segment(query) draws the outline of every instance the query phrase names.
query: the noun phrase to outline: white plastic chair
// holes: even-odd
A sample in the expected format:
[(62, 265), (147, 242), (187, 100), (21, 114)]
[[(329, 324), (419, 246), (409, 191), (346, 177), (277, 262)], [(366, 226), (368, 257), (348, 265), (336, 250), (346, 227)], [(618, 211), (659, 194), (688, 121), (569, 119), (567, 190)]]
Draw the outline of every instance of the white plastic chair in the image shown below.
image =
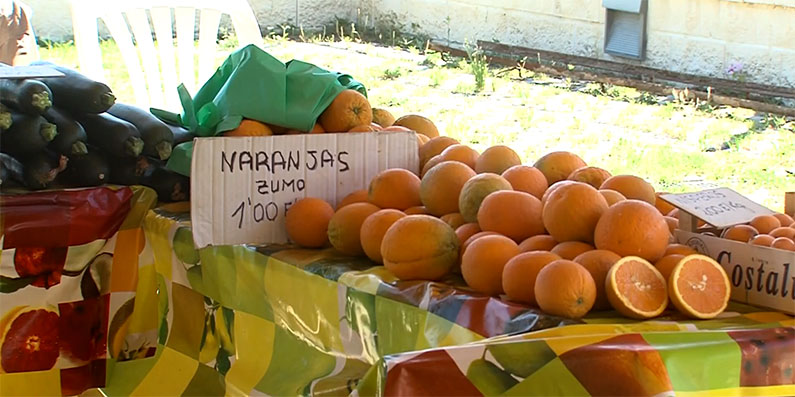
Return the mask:
[[(214, 59), (216, 52), (216, 40), (221, 14), (230, 15), (240, 46), (252, 44), (262, 47), (263, 41), (256, 18), (247, 0), (71, 0), (74, 39), (78, 54), (80, 71), (87, 76), (100, 81), (105, 81), (97, 28), (97, 19), (102, 18), (119, 48), (129, 73), (137, 105), (146, 108), (155, 107), (176, 111), (181, 109), (176, 88), (182, 82), (193, 96), (196, 92), (197, 82), (194, 67), (194, 43), (196, 10), (200, 10), (198, 60), (198, 80), (201, 84), (214, 73)], [(172, 24), (172, 8), (174, 12), (177, 47), (174, 54)], [(156, 51), (150, 26), (154, 28), (158, 46)], [(134, 36), (138, 49), (132, 42)], [(152, 23), (146, 14), (147, 9)]]

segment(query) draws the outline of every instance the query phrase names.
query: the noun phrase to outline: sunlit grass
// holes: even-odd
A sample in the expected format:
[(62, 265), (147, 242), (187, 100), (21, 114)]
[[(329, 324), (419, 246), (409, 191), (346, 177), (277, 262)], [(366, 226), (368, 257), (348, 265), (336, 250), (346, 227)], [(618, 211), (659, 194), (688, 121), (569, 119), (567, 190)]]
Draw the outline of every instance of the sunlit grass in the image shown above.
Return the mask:
[[(387, 108), (396, 116), (411, 113), (420, 113), (432, 119), (443, 133), (481, 150), (491, 145), (505, 144), (514, 148), (527, 164), (533, 164), (537, 158), (552, 150), (567, 150), (577, 153), (589, 163), (619, 174), (630, 173), (644, 177), (660, 191), (678, 192), (695, 190), (708, 186), (728, 186), (778, 211), (783, 209), (783, 192), (795, 190), (795, 167), (795, 122), (770, 117), (768, 126), (759, 126), (746, 119), (755, 113), (741, 109), (724, 109), (726, 114), (696, 109), (694, 105), (671, 101), (659, 105), (633, 88), (588, 84), (584, 90), (569, 89), (566, 81), (528, 71), (522, 73), (530, 82), (520, 80), (516, 71), (500, 74), (489, 71), (482, 90), (477, 89), (470, 63), (463, 59), (444, 57), (435, 52), (408, 51), (357, 42), (356, 38), (335, 42), (324, 35), (306, 39), (310, 44), (291, 41), (278, 33), (265, 38), (264, 49), (282, 61), (300, 59), (328, 69), (348, 73), (366, 85), (372, 106)], [(103, 61), (108, 82), (120, 101), (133, 101), (125, 65), (114, 43), (102, 42)], [(77, 56), (73, 44), (50, 44), (41, 50), (41, 57), (72, 67), (77, 67)], [(232, 37), (220, 42), (216, 58), (218, 66), (238, 43)]]

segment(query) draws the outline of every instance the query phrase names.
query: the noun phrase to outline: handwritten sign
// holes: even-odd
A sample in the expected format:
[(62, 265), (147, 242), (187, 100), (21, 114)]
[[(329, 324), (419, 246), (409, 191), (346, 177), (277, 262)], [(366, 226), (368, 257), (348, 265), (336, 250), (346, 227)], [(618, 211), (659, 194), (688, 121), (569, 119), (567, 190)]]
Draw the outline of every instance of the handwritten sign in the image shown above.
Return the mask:
[(14, 66), (12, 67), (0, 67), (0, 79), (19, 79), (32, 78), (55, 77), (63, 77), (64, 74), (48, 66)]
[(659, 197), (686, 212), (718, 228), (722, 228), (748, 222), (758, 215), (773, 214), (772, 210), (754, 202), (729, 188), (718, 188), (696, 192), (676, 194), (664, 194)]
[(294, 202), (305, 197), (315, 197), (325, 199), (333, 206), (346, 195), (357, 189), (366, 189), (371, 179), (380, 171), (390, 168), (402, 168), (418, 172), (417, 138), (413, 132), (389, 132), (385, 133), (356, 133), (289, 135), (265, 137), (203, 138), (196, 140), (192, 157), (191, 204), (192, 229), (196, 246), (238, 244), (288, 243), (284, 222), (285, 213)]

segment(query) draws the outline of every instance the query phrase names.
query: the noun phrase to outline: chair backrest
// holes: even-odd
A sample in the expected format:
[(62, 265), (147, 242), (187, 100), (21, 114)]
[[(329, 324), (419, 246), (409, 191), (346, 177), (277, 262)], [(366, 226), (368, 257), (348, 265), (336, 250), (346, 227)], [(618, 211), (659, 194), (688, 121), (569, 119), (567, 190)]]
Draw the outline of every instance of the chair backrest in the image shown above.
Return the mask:
[[(101, 17), (119, 48), (129, 74), (137, 105), (146, 108), (155, 107), (176, 111), (181, 109), (176, 88), (182, 82), (193, 96), (197, 89), (197, 72), (194, 68), (196, 11), (200, 11), (198, 57), (198, 81), (203, 83), (214, 71), (217, 35), (221, 14), (229, 14), (240, 46), (251, 44), (262, 46), (263, 41), (257, 20), (247, 0), (71, 0), (71, 6), (75, 45), (78, 52), (78, 60), (81, 72), (99, 81), (105, 81), (97, 28), (97, 19)], [(174, 47), (174, 34), (172, 24), (176, 27), (176, 54)], [(152, 35), (153, 29), (157, 44), (156, 48)]]

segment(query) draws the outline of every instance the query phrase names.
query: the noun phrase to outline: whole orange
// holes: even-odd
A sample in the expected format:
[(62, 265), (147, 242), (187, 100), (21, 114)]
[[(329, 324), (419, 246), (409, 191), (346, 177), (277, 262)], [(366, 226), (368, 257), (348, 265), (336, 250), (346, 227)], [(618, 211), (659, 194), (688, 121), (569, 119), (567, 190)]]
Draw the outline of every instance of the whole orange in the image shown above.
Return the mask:
[(419, 148), (420, 169), (424, 166), (426, 162), (434, 156), (440, 155), (443, 150), (449, 146), (460, 143), (459, 141), (453, 138), (445, 136), (438, 136), (431, 139)]
[(566, 179), (586, 183), (597, 189), (602, 185), (604, 181), (612, 176), (609, 172), (601, 168), (592, 166), (588, 166), (579, 168), (571, 173)]
[(383, 260), (381, 254), (381, 244), (384, 236), (389, 227), (397, 221), (407, 215), (398, 210), (392, 209), (382, 209), (368, 216), (362, 224), (360, 231), (360, 241), (364, 252), (367, 257), (377, 263), (382, 264)]
[(458, 210), (467, 222), (473, 222), (478, 220), (477, 215), (482, 202), (490, 193), (501, 190), (512, 190), (510, 183), (499, 175), (491, 173), (483, 173), (475, 176), (466, 181), (460, 191), (458, 202)]
[(520, 156), (515, 151), (509, 147), (504, 145), (496, 145), (488, 148), (478, 157), (474, 168), (477, 173), (490, 173), (501, 174), (511, 167), (519, 165), (522, 163)]
[(581, 265), (573, 261), (561, 259), (552, 262), (543, 267), (537, 276), (534, 291), (537, 304), (545, 313), (570, 318), (581, 318), (592, 308), (596, 298), (596, 289), (595, 282), (588, 270)]
[(523, 191), (532, 195), (540, 200), (549, 186), (543, 173), (537, 169), (533, 167), (522, 165), (516, 165), (506, 170), (500, 175), (509, 182), (514, 190), (519, 191)]
[(605, 282), (609, 270), (621, 257), (613, 252), (605, 250), (592, 250), (581, 253), (572, 260), (578, 263), (584, 267), (591, 275), (595, 281), (596, 291), (596, 297), (593, 308), (595, 310), (609, 310), (611, 307), (605, 291)]
[(555, 151), (547, 154), (538, 159), (534, 165), (534, 167), (540, 170), (545, 176), (549, 184), (551, 185), (559, 181), (566, 180), (571, 173), (576, 170), (587, 165), (580, 157), (573, 153), (566, 151)]
[(323, 247), (328, 241), (327, 231), (329, 222), (334, 214), (334, 210), (329, 203), (321, 199), (308, 197), (299, 200), (288, 209), (285, 216), (285, 225), (288, 236), (290, 240), (302, 247), (315, 248)]
[(503, 270), (502, 281), (503, 289), (508, 298), (515, 301), (526, 303), (532, 305), (536, 305), (534, 290), (535, 285), (538, 274), (544, 266), (556, 260), (561, 259), (558, 255), (547, 251), (533, 251), (518, 254), (509, 260), (505, 265)]
[(500, 190), (490, 194), (483, 200), (477, 213), (477, 221), (483, 231), (494, 231), (512, 239), (518, 243), (532, 236), (544, 233), (544, 227), (541, 215), (541, 204), (539, 199), (527, 193), (509, 190)]
[(475, 176), (475, 172), (469, 167), (462, 163), (455, 161), (446, 161), (438, 164), (432, 168), (423, 176), (420, 186), (420, 200), (430, 213), (437, 216), (441, 216), (446, 214), (459, 212), (459, 196), (461, 191), (468, 180)]
[(369, 202), (381, 208), (390, 208), (402, 210), (422, 204), (419, 197), (420, 180), (415, 174), (405, 169), (397, 168), (393, 168), (382, 171), (371, 180), (368, 191), (368, 198)]
[(551, 251), (558, 243), (553, 237), (547, 234), (542, 234), (530, 237), (520, 243), (519, 246), (521, 252), (527, 252), (539, 250), (542, 251)]
[(476, 162), (479, 156), (478, 152), (469, 146), (461, 144), (454, 144), (444, 149), (441, 153), (441, 161), (458, 161), (465, 164), (474, 170)]
[(596, 225), (602, 215), (609, 208), (605, 199), (595, 188), (587, 184), (579, 182), (572, 182), (557, 189), (549, 195), (543, 207), (543, 222), (547, 231), (559, 242), (572, 241), (593, 242)]
[(605, 249), (616, 253), (622, 256), (638, 256), (650, 262), (655, 262), (663, 256), (669, 242), (669, 231), (668, 226), (664, 218), (654, 206), (644, 201), (629, 199), (617, 203), (607, 209), (597, 223), (594, 235), (595, 246), (599, 249)]
[(497, 295), (503, 292), (502, 281), (503, 268), (509, 260), (520, 253), (518, 246), (514, 241), (506, 237), (498, 235), (489, 235), (477, 239), (469, 245), (463, 255), (461, 265), (461, 272), (467, 284), (474, 290), (489, 295)]
[(365, 253), (361, 244), (360, 235), (361, 227), (367, 217), (379, 210), (378, 206), (368, 203), (354, 203), (345, 206), (337, 211), (331, 218), (328, 225), (328, 238), (334, 248), (345, 254), (353, 256), (358, 256)]
[(339, 93), (319, 117), (319, 121), (324, 130), (330, 132), (345, 132), (358, 125), (369, 125), (372, 121), (372, 110), (369, 102), (366, 97), (357, 91), (352, 89), (347, 89)]
[(437, 280), (444, 276), (454, 267), (458, 260), (459, 244), (455, 231), (448, 225), (437, 218), (426, 215), (409, 215), (399, 219), (389, 227), (382, 240), (381, 250), (384, 266), (397, 277), (403, 280)]
[(640, 177), (632, 175), (615, 175), (605, 180), (600, 189), (609, 189), (617, 191), (628, 199), (635, 199), (644, 201), (652, 205), (655, 205), (657, 198), (655, 191), (652, 185)]
[(343, 199), (337, 204), (336, 211), (347, 205), (358, 202), (368, 202), (368, 192), (364, 189), (359, 189), (361, 190), (356, 190), (343, 197)]

